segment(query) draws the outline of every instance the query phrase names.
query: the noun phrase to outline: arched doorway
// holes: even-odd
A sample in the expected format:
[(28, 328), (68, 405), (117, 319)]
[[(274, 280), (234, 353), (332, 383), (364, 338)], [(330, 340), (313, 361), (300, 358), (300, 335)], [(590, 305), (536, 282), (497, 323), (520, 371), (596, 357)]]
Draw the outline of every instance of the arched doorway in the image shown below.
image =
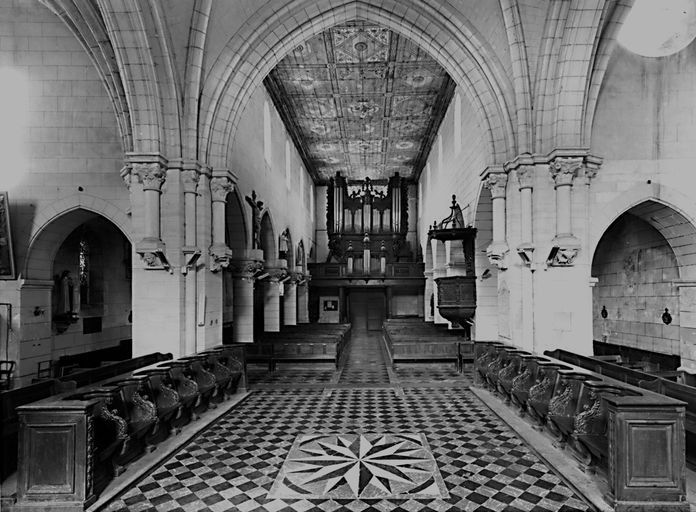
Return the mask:
[(496, 266), (491, 264), (486, 254), (486, 250), (492, 242), (493, 236), (492, 230), (493, 220), (492, 200), (490, 190), (485, 187), (481, 187), (474, 219), (474, 226), (477, 230), (475, 244), (475, 266), (477, 294), (477, 305), (472, 332), (472, 339), (479, 340), (497, 340), (499, 335), (499, 325), (501, 331), (509, 336), (509, 320), (507, 312), (509, 308), (509, 292), (498, 294), (498, 270)]
[[(233, 192), (229, 194), (225, 206), (225, 230), (226, 245), (232, 250), (233, 259), (243, 257), (248, 247), (248, 239), (244, 214), (243, 204), (236, 188)], [(231, 268), (226, 268), (223, 274), (223, 340), (233, 340), (233, 331), (232, 327), (234, 315), (234, 293), (233, 272)]]
[[(267, 318), (272, 309), (278, 308), (277, 290), (271, 290), (272, 285), (277, 287), (277, 283), (273, 283), (267, 275), (264, 279), (255, 281), (254, 286), (254, 336), (256, 338), (269, 328), (271, 318)], [(266, 269), (272, 268), (277, 264), (276, 239), (270, 215), (267, 209), (262, 215), (259, 236), (260, 248), (263, 252), (264, 258), (264, 262)], [(278, 310), (274, 313), (278, 315)]]
[(98, 213), (79, 208), (54, 218), (40, 231), (31, 244), (25, 267), (26, 284), (21, 289), (23, 303), (38, 304), (31, 315), (23, 315), (21, 319), (22, 336), (37, 340), (31, 344), (20, 344), (19, 358), (22, 376), (35, 374), (39, 363), (56, 360), (62, 356), (82, 353), (122, 345), (125, 353), (131, 352), (132, 252), (130, 241), (114, 223)]
[(652, 369), (656, 369), (658, 362), (662, 367), (684, 364), (681, 359), (693, 360), (691, 342), (683, 336), (694, 328), (681, 320), (683, 312), (686, 320), (691, 314), (691, 301), (684, 299), (685, 290), (682, 286), (684, 279), (692, 279), (696, 271), (696, 263), (690, 255), (688, 247), (696, 243), (696, 230), (691, 222), (673, 208), (653, 200), (647, 200), (631, 208), (619, 216), (604, 233), (596, 247), (592, 263), (592, 276), (597, 279), (593, 292), (593, 332), (596, 352), (622, 346), (634, 359), (645, 360)]

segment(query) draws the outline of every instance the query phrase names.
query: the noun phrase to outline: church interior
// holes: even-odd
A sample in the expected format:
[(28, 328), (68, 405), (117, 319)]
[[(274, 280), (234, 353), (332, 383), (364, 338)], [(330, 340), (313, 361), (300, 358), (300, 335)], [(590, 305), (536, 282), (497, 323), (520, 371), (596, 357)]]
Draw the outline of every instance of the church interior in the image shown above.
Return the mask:
[(140, 511), (564, 511), (687, 512), (696, 507), (696, 188), (696, 2), (689, 0), (4, 0), (0, 5), (0, 197), (0, 386), (2, 461), (0, 509), (19, 512)]

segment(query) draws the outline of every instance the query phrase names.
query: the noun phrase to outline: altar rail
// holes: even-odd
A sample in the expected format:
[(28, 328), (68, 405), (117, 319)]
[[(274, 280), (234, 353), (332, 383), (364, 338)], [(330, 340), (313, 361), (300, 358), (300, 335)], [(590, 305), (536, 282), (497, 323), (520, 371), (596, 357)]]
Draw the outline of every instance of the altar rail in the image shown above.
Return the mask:
[(460, 372), (464, 362), (471, 362), (473, 358), (473, 342), (467, 339), (458, 331), (448, 329), (446, 325), (437, 325), (426, 322), (419, 318), (395, 318), (385, 320), (383, 324), (383, 336), (388, 356), (391, 364), (414, 362), (454, 362)]
[(182, 426), (198, 418), (200, 413), (235, 394), (239, 386), (246, 384), (244, 346), (233, 345), (218, 347), (176, 360), (161, 362), (39, 401), (19, 407), (19, 450), (16, 511), (82, 511), (95, 501), (100, 493), (113, 478), (128, 470), (129, 465), (144, 453), (152, 450), (164, 439), (179, 432)]
[(606, 473), (609, 486), (608, 500), (618, 512), (689, 511), (686, 495), (684, 441), (685, 402), (637, 387), (550, 357), (538, 356), (499, 342), (475, 342), (474, 377), (476, 385), (487, 387), (555, 438), (557, 447), (568, 447), (582, 466), (589, 470), (597, 468)]
[(288, 362), (331, 363), (338, 369), (344, 360), (347, 353), (347, 348), (351, 334), (351, 324), (320, 324), (303, 324), (295, 326), (284, 326), (280, 332), (263, 332), (254, 343), (247, 346), (247, 358), (249, 362), (268, 364), (270, 372), (276, 370), (278, 363)]
[(558, 350), (544, 352), (549, 356), (613, 378), (685, 402), (686, 406), (685, 419), (686, 441), (686, 457), (690, 464), (696, 465), (696, 388), (647, 373), (590, 357), (578, 355), (564, 350)]

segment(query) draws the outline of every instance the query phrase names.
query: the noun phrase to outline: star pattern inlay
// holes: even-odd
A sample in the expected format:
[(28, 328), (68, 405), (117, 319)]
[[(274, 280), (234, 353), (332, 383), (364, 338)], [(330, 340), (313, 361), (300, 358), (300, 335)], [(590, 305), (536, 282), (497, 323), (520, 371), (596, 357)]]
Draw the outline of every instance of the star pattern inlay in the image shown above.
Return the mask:
[(406, 495), (410, 497), (445, 497), (447, 493), (432, 455), (427, 448), (427, 443), (421, 434), (312, 434), (299, 437), (290, 452), (269, 496), (288, 497), (378, 498)]

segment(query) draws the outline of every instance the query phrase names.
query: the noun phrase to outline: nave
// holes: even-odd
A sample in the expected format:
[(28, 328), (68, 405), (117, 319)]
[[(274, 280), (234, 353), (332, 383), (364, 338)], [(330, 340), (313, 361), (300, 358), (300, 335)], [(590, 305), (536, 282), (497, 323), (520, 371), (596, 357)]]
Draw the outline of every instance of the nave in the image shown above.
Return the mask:
[(108, 511), (289, 511), (447, 511), (569, 511), (594, 510), (499, 418), (469, 390), (470, 372), (459, 374), (452, 368), (433, 365), (404, 365), (393, 371), (385, 363), (378, 334), (354, 332), (345, 367), (340, 371), (290, 366), (270, 374), (258, 367), (249, 367), (250, 396), (207, 428), (183, 448), (164, 460), (147, 476), (106, 505)]

